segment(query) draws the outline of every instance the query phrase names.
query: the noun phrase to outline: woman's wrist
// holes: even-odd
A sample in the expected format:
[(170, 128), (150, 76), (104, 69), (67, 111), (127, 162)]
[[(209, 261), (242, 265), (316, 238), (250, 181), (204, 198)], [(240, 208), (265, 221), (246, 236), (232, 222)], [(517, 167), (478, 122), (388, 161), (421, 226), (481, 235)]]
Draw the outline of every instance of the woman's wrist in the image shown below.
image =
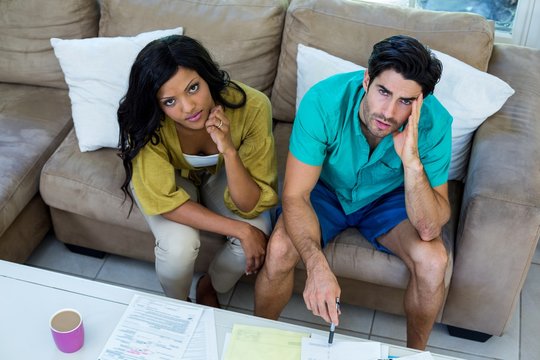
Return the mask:
[(237, 150), (232, 146), (222, 152), (223, 157), (225, 161), (229, 161), (237, 157)]
[(238, 239), (242, 240), (249, 236), (251, 225), (248, 223), (243, 221), (237, 220), (236, 219), (236, 223), (234, 225), (234, 234), (232, 234), (232, 236)]

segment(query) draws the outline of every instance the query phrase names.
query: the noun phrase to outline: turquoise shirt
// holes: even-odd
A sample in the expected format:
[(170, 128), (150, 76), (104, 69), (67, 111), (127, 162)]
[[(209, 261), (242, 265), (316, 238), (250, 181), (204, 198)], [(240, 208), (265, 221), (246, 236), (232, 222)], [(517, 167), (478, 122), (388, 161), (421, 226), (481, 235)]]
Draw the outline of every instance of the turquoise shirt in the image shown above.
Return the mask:
[[(322, 166), (320, 180), (336, 194), (346, 215), (352, 213), (404, 183), (404, 173), (401, 160), (395, 151), (391, 134), (382, 139), (370, 156), (370, 148), (360, 126), (359, 109), (361, 100), (365, 93), (362, 84), (364, 71), (357, 71), (333, 76), (316, 84), (303, 97), (295, 119), (291, 136), (289, 150), (300, 161), (311, 166)], [(432, 188), (447, 183), (451, 154), (451, 129), (452, 117), (434, 96), (430, 95), (424, 99), (418, 129), (418, 146), (421, 161)]]

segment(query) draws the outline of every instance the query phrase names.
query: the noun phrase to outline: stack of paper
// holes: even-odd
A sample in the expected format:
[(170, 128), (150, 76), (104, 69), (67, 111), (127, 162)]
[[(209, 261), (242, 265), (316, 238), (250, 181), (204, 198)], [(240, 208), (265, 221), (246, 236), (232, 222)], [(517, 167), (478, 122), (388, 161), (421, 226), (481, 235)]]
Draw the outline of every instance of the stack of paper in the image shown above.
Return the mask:
[(193, 306), (171, 299), (161, 297), (143, 296), (135, 295), (129, 305), (106, 344), (98, 360), (148, 360), (152, 359), (169, 360), (177, 359), (204, 360), (217, 360), (217, 346), (214, 315), (213, 310)]
[(260, 360), (296, 360), (300, 359), (302, 338), (309, 337), (308, 333), (295, 332), (263, 327), (234, 324), (229, 342), (225, 344), (224, 355), (224, 360), (251, 360), (255, 359)]
[[(344, 341), (336, 338), (333, 344), (328, 344), (328, 338), (320, 335), (288, 331), (271, 328), (234, 324), (232, 332), (225, 341), (222, 360), (250, 360), (255, 359), (264, 360), (342, 360), (354, 358), (356, 360), (376, 360), (389, 358), (389, 346), (376, 341)], [(401, 356), (399, 360), (433, 360), (429, 351), (408, 356)]]

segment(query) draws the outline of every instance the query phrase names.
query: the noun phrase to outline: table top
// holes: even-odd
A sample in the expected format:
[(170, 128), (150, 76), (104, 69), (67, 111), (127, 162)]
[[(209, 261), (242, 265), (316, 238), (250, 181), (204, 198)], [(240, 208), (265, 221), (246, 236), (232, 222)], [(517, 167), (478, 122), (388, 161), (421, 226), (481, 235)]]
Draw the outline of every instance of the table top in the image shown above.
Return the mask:
[[(144, 292), (23, 265), (0, 260), (0, 343), (0, 359), (6, 360), (17, 359), (96, 359), (102, 350), (109, 337), (135, 294), (148, 295)], [(76, 308), (82, 315), (85, 328), (85, 344), (81, 350), (72, 354), (64, 354), (55, 348), (49, 328), (50, 316), (61, 308)], [(287, 330), (327, 335), (324, 331), (286, 323), (264, 319), (253, 316), (215, 308), (217, 343), (220, 357), (226, 333), (231, 331), (234, 324), (241, 324), (272, 327)], [(400, 356), (415, 354), (414, 350), (391, 345), (389, 354)], [(456, 358), (432, 354), (434, 359), (447, 360)], [(359, 341), (365, 340), (336, 334), (336, 338), (349, 339)]]

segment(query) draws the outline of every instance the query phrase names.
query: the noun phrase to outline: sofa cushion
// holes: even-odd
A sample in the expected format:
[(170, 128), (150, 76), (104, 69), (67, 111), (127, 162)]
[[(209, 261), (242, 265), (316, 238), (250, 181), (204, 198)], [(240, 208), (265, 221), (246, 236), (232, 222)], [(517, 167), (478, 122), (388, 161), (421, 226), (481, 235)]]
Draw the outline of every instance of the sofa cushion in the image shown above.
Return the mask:
[(41, 176), (40, 190), (45, 203), (52, 207), (111, 224), (122, 224), (138, 231), (147, 232), (149, 229), (144, 218), (135, 205), (130, 216), (127, 218), (130, 205), (129, 198), (124, 202), (124, 195), (121, 188), (125, 175), (121, 160), (116, 154), (116, 150), (103, 148), (96, 151), (83, 153), (79, 149), (75, 132), (72, 130), (44, 166)]
[(120, 101), (127, 92), (130, 72), (133, 63), (138, 53), (151, 41), (169, 35), (182, 35), (182, 27), (173, 29), (153, 31), (139, 34), (133, 37), (97, 37), (93, 38), (64, 40), (56, 38), (50, 40), (62, 68), (68, 86), (72, 107), (73, 121), (79, 145), (80, 151), (91, 151), (104, 147), (117, 148), (119, 140), (119, 128), (117, 114)]
[(284, 20), (288, 1), (282, 0), (206, 0), (202, 1), (186, 0), (102, 0), (101, 5), (100, 36), (124, 36), (152, 30), (182, 26), (185, 34), (198, 40), (208, 49), (221, 67), (230, 73), (231, 78), (245, 83), (269, 95), (275, 77), (280, 48)]
[(0, 149), (0, 168), (2, 172), (0, 179), (0, 237), (37, 193), (40, 173), (43, 165), (63, 139), (71, 127), (71, 113), (68, 95), (66, 90), (31, 86), (0, 83)]
[(69, 38), (70, 39), (97, 36), (99, 15), (98, 2), (94, 0), (72, 0), (68, 1), (58, 0), (40, 1), (42, 0), (26, 1), (9, 0), (0, 2), (0, 65), (0, 82), (4, 82), (66, 88), (64, 77), (49, 41), (51, 37)]
[(317, 48), (360, 65), (366, 66), (374, 44), (387, 37), (397, 34), (404, 34), (412, 36), (431, 47), (454, 57), (480, 70), (486, 71), (493, 47), (494, 33), (492, 24), (479, 15), (463, 13), (437, 12), (364, 2), (356, 2), (333, 0), (324, 1), (310, 0), (299, 0), (291, 3), (286, 16), (281, 55), (279, 61), (279, 66), (271, 96), (274, 118), (285, 121), (292, 121), (295, 115), (296, 81), (297, 68), (296, 63), (297, 48), (299, 43)]

